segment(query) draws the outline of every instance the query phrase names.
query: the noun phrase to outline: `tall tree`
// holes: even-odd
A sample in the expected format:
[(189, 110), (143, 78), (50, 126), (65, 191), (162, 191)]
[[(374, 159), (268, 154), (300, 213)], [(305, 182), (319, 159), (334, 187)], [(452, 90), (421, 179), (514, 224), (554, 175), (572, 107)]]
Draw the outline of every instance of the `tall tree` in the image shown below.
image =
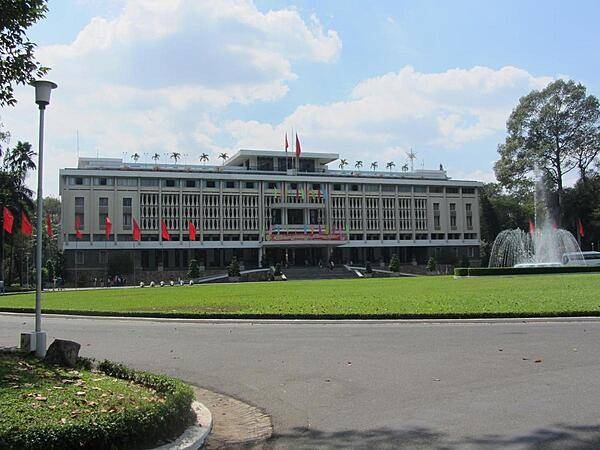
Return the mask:
[(19, 84), (28, 84), (36, 78), (44, 75), (49, 69), (40, 65), (36, 60), (34, 54), (35, 44), (29, 40), (26, 33), (27, 29), (45, 16), (47, 9), (46, 0), (2, 0), (0, 12), (0, 107), (15, 104), (14, 87)]
[(507, 136), (505, 142), (499, 146), (500, 159), (495, 164), (496, 177), (503, 186), (514, 192), (532, 188), (534, 167), (538, 167), (546, 183), (556, 195), (556, 219), (560, 220), (564, 187), (564, 175), (578, 168), (583, 176), (598, 156), (600, 139), (600, 109), (598, 99), (591, 95), (587, 96), (585, 87), (572, 81), (557, 80), (540, 91), (533, 91), (520, 99), (519, 104), (512, 112), (507, 122)]

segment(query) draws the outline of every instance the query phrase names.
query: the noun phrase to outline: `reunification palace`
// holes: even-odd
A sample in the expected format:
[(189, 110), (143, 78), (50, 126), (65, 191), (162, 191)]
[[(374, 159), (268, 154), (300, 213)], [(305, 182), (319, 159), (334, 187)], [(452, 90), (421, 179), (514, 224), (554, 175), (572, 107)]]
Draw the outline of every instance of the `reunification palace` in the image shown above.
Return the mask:
[(136, 271), (185, 271), (193, 257), (206, 269), (226, 267), (235, 254), (246, 269), (279, 262), (285, 265), (314, 265), (332, 260), (337, 264), (387, 263), (396, 254), (403, 264), (425, 264), (429, 257), (450, 251), (461, 257), (478, 258), (480, 241), (478, 182), (451, 180), (440, 165), (440, 170), (407, 170), (406, 165), (401, 172), (357, 170), (332, 170), (326, 165), (337, 160), (339, 154), (303, 152), (297, 161), (283, 151), (241, 150), (220, 166), (199, 165), (132, 163), (115, 158), (79, 158), (77, 167), (60, 170), (60, 194), (62, 199), (60, 248), (64, 251), (67, 270), (81, 270), (103, 277), (110, 257), (119, 253), (132, 255)]

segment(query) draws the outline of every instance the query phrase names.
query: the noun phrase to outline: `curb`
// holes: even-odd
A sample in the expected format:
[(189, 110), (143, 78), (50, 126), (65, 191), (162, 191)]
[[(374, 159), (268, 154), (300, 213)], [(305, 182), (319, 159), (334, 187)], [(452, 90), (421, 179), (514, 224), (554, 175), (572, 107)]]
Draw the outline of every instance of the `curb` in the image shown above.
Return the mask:
[(201, 403), (195, 400), (192, 404), (192, 409), (196, 415), (196, 423), (187, 428), (181, 436), (171, 443), (156, 448), (153, 450), (194, 450), (202, 448), (208, 436), (212, 429), (213, 423), (212, 413)]

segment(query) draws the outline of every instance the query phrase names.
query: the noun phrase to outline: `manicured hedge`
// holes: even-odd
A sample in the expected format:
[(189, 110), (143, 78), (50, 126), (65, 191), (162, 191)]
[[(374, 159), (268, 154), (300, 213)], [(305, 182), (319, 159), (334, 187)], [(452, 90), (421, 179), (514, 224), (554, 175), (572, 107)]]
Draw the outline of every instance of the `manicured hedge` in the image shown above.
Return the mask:
[(471, 268), (454, 268), (454, 276), (481, 276), (504, 275), (523, 275), (546, 274), (577, 273), (581, 273), (600, 272), (600, 266), (566, 266), (562, 267), (528, 267), (516, 268), (512, 267), (490, 268), (473, 267)]
[(58, 426), (44, 424), (0, 436), (0, 449), (95, 449), (135, 449), (152, 447), (162, 440), (180, 435), (191, 422), (192, 418), (191, 406), (194, 396), (192, 389), (181, 381), (169, 377), (131, 370), (122, 365), (104, 361), (97, 368), (110, 376), (127, 380), (146, 386), (165, 396), (165, 402), (155, 402), (151, 407), (127, 410), (96, 421), (84, 421)]

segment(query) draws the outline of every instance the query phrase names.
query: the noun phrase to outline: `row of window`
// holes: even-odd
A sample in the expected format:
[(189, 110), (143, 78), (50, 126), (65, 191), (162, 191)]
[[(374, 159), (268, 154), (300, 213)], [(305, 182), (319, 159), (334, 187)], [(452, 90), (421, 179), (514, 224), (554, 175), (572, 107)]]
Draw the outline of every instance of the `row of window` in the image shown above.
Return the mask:
[[(407, 185), (351, 184), (333, 183), (333, 191), (340, 192), (382, 192), (429, 193), (465, 194), (472, 195), (476, 193), (475, 188), (471, 187), (415, 186)], [(159, 187), (162, 183), (162, 187), (173, 188), (183, 187), (188, 188), (198, 188), (202, 186), (208, 188), (238, 189), (241, 185), (242, 189), (258, 189), (259, 182), (251, 181), (217, 180), (175, 179), (141, 178), (138, 185), (144, 187)], [(107, 177), (68, 177), (68, 184), (76, 186), (89, 186), (90, 182), (95, 186), (114, 186), (114, 179)], [(116, 178), (117, 186), (137, 187), (139, 178), (120, 178)], [(281, 189), (281, 182), (267, 182), (265, 186), (269, 189)], [(287, 183), (287, 188), (294, 190), (305, 183)], [(316, 191), (321, 189), (321, 183), (309, 183), (309, 187)]]
[[(122, 224), (124, 230), (131, 230), (132, 224), (132, 198), (128, 197), (122, 199)], [(106, 230), (106, 220), (109, 216), (108, 213), (108, 197), (98, 197), (98, 223), (101, 230)], [(75, 197), (75, 226), (83, 228), (85, 225), (85, 201), (84, 197)]]

